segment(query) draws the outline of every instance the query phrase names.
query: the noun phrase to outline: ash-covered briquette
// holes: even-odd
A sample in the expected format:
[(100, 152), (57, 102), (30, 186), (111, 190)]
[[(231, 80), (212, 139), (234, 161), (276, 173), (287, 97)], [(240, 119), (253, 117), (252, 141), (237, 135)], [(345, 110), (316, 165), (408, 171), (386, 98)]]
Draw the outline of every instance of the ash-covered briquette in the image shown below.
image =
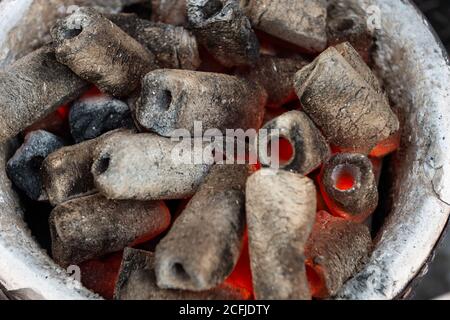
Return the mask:
[(21, 147), (17, 150), (12, 158), (7, 162), (6, 171), (9, 177), (16, 187), (25, 192), (28, 197), (33, 200), (45, 200), (47, 197), (42, 185), (42, 181), (40, 171), (42, 163), (48, 155), (58, 149), (63, 147), (65, 143), (62, 139), (49, 132), (43, 130), (33, 131), (26, 135), (24, 142)]
[[(320, 131), (316, 128), (314, 124), (304, 112), (294, 110), (283, 114), (267, 123), (263, 128), (267, 130), (267, 139), (262, 139), (261, 135), (259, 136), (258, 145), (259, 160), (263, 166), (268, 167), (273, 165), (273, 157), (270, 153), (271, 144), (284, 138), (292, 145), (293, 155), (287, 162), (279, 164), (282, 169), (306, 175), (318, 168), (330, 155), (330, 149), (327, 142)], [(279, 132), (274, 132), (274, 130), (279, 130)]]
[(305, 66), (311, 62), (311, 61), (306, 58), (299, 55), (287, 58), (273, 56), (267, 55), (263, 55), (255, 65), (249, 68), (238, 70), (237, 75), (260, 84), (266, 91), (268, 95), (267, 107), (272, 108), (277, 108), (297, 98), (293, 84), (295, 74)]
[[(55, 206), (73, 198), (84, 196), (95, 192), (95, 187), (93, 177), (91, 173), (91, 168), (93, 161), (93, 153), (97, 145), (112, 133), (106, 133), (105, 135), (82, 143), (62, 148), (51, 154), (45, 159), (42, 165), (41, 172), (44, 186), (50, 203)], [(125, 131), (113, 132), (118, 135), (124, 135)]]
[(187, 8), (189, 24), (189, 28), (193, 31), (199, 41), (212, 56), (225, 67), (232, 67), (255, 64), (259, 57), (259, 43), (249, 21), (240, 8), (237, 0), (187, 0)]
[(156, 249), (156, 271), (157, 283), (160, 288), (189, 290), (196, 291), (209, 290), (224, 282), (234, 269), (241, 252), (245, 221), (245, 185), (251, 169), (246, 165), (215, 165), (199, 189), (175, 223), (168, 234), (159, 244)]
[(124, 97), (137, 89), (143, 76), (150, 71), (156, 68), (154, 55), (113, 23), (92, 8), (79, 8), (74, 13), (59, 21), (52, 30), (52, 36), (55, 43), (55, 51), (58, 61), (66, 65), (82, 78), (93, 83), (102, 91), (117, 97)]
[(210, 290), (198, 292), (181, 290), (161, 289), (157, 285), (154, 266), (155, 262), (154, 254), (150, 252), (129, 248), (125, 248), (124, 255), (118, 280), (116, 284), (115, 295), (115, 299), (122, 300), (243, 300), (244, 298), (240, 290), (224, 284)]
[(297, 73), (295, 77), (295, 88), (304, 110), (312, 119), (321, 130), (330, 143), (338, 147), (342, 150), (359, 152), (367, 154), (380, 142), (396, 133), (399, 129), (399, 121), (390, 108), (388, 100), (381, 90), (375, 77), (357, 54), (353, 54), (354, 50), (349, 50), (350, 44), (338, 48), (330, 47), (325, 51), (310, 64)]
[(186, 4), (187, 0), (152, 0), (152, 20), (157, 22), (161, 22), (169, 24), (178, 26), (187, 24), (187, 8)]
[(372, 241), (369, 229), (366, 225), (353, 222), (340, 218), (334, 217), (326, 212), (322, 211), (317, 214), (317, 220), (314, 226), (311, 236), (308, 241), (305, 250), (307, 261), (307, 266), (314, 274), (315, 281), (312, 281), (312, 290), (314, 298), (326, 298), (334, 296), (345, 282), (353, 275), (354, 275), (367, 259), (372, 248)]
[(316, 213), (316, 190), (313, 182), (307, 177), (282, 170), (262, 169), (248, 178), (246, 189), (246, 208), (249, 238), (249, 244), (251, 265), (255, 295), (257, 299), (267, 300), (290, 299), (310, 299), (311, 295), (306, 275), (304, 248), (314, 224)]
[(98, 137), (107, 132), (117, 129), (123, 128), (130, 129), (134, 129), (134, 123), (130, 109), (126, 103), (120, 100), (107, 97), (95, 97), (77, 101), (73, 104), (70, 110), (69, 117), (70, 131), (76, 143), (80, 143), (86, 140), (90, 140)]
[(331, 212), (335, 215), (360, 222), (364, 221), (369, 215), (373, 213), (378, 204), (378, 192), (376, 179), (373, 170), (372, 163), (365, 155), (352, 153), (340, 153), (333, 156), (324, 164), (321, 175), (321, 186), (324, 198)]
[(372, 33), (369, 28), (370, 17), (364, 9), (362, 9), (358, 0), (349, 0), (345, 1), (337, 0), (330, 0), (328, 7), (328, 21), (327, 25), (328, 43), (330, 45), (335, 45), (348, 40), (366, 62), (371, 61), (371, 53), (374, 43), (374, 39)]
[(327, 21), (327, 0), (322, 0), (241, 0), (240, 3), (243, 11), (249, 18), (253, 27), (281, 39), (313, 52), (319, 52), (325, 49), (327, 44), (327, 35), (326, 31)]
[(56, 61), (54, 52), (50, 47), (46, 46), (33, 52), (16, 62), (4, 71), (0, 72), (0, 141), (4, 141), (14, 136), (35, 122), (43, 118), (55, 110), (58, 106), (78, 97), (88, 88), (88, 83), (81, 79), (68, 68)]
[(144, 77), (141, 97), (136, 107), (136, 118), (140, 125), (147, 129), (164, 136), (170, 136), (175, 129), (187, 129), (194, 136), (194, 125), (196, 121), (201, 122), (204, 131), (211, 129), (219, 129), (225, 134), (226, 129), (259, 129), (262, 123), (267, 94), (263, 88), (256, 84), (240, 78), (224, 74), (181, 70), (169, 70), (165, 69), (152, 71)]
[(206, 145), (199, 142), (185, 140), (178, 142), (149, 133), (141, 134), (114, 134), (98, 144), (94, 154), (94, 160), (92, 171), (97, 189), (107, 197), (113, 199), (157, 200), (180, 199), (193, 196), (212, 166), (202, 161)]
[(80, 263), (89, 259), (100, 257), (106, 254), (118, 251), (129, 245), (133, 245), (153, 239), (169, 227), (171, 218), (169, 210), (163, 201), (117, 201), (109, 200), (98, 194), (68, 201), (56, 207), (51, 213), (49, 220), (52, 242), (52, 255), (54, 260), (62, 266)]
[(157, 23), (142, 19), (133, 14), (119, 14), (115, 15), (107, 15), (108, 18), (128, 34), (135, 39), (153, 53), (156, 59), (159, 68), (180, 69), (196, 70), (200, 66), (201, 62), (198, 49), (197, 40), (189, 31), (182, 27), (161, 23)]

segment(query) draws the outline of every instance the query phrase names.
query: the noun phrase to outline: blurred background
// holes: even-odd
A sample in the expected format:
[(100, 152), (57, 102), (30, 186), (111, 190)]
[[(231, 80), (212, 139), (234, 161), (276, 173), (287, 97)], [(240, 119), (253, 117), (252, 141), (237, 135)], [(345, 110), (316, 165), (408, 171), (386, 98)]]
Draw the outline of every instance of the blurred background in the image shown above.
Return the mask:
[[(429, 267), (428, 273), (422, 281), (417, 287), (414, 293), (413, 299), (432, 299), (450, 292), (450, 234), (447, 230), (447, 233), (442, 240), (441, 244), (437, 251), (436, 256), (433, 262)], [(413, 0), (417, 5), (425, 14), (446, 47), (448, 52), (450, 52), (450, 0)]]

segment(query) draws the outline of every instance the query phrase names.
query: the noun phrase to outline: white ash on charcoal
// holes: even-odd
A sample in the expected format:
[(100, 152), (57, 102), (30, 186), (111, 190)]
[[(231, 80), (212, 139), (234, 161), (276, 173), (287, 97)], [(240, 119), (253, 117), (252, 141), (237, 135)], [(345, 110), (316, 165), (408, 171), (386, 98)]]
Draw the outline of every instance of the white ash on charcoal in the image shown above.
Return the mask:
[(139, 19), (135, 14), (119, 14), (117, 15), (107, 15), (107, 17), (129, 35), (135, 39), (154, 54), (159, 68), (196, 70), (200, 66), (201, 62), (196, 38), (187, 30), (183, 27), (179, 27), (168, 24), (152, 22), (144, 19)]
[(360, 222), (364, 221), (369, 215), (373, 213), (378, 204), (378, 191), (376, 178), (373, 171), (372, 163), (364, 154), (340, 153), (333, 156), (324, 164), (321, 175), (321, 185), (323, 196), (333, 214)]
[(187, 24), (187, 6), (186, 4), (187, 0), (152, 0), (152, 20), (157, 22), (161, 22), (178, 26)]
[(65, 143), (62, 139), (46, 131), (41, 130), (37, 131), (34, 131), (27, 134), (21, 147), (17, 150), (12, 158), (7, 162), (6, 171), (8, 176), (17, 188), (21, 189), (31, 200), (45, 200), (47, 196), (43, 187), (40, 171), (44, 159), (51, 153), (63, 147)]
[(56, 61), (53, 50), (49, 47), (45, 47), (33, 52), (16, 62), (7, 69), (0, 72), (0, 141), (4, 141), (14, 136), (32, 124), (48, 115), (61, 105), (76, 98), (84, 92), (88, 88), (88, 83), (81, 79), (68, 68)]
[(279, 57), (267, 55), (262, 55), (261, 57), (255, 65), (249, 68), (238, 70), (237, 75), (260, 84), (268, 93), (267, 108), (277, 108), (297, 98), (293, 84), (295, 74), (312, 61), (300, 55), (291, 57)]
[(374, 44), (374, 39), (371, 31), (369, 28), (369, 17), (364, 9), (360, 5), (357, 0), (349, 0), (345, 1), (335, 0), (330, 0), (328, 7), (327, 29), (328, 39), (328, 44), (333, 46), (348, 40), (366, 62), (370, 62), (371, 58), (371, 54)]
[(133, 245), (150, 240), (165, 231), (170, 225), (170, 212), (163, 201), (111, 201), (98, 194), (67, 201), (52, 210), (49, 220), (52, 242), (52, 255), (54, 260), (62, 266), (74, 265), (87, 260), (100, 257), (106, 254), (118, 251), (129, 245)]
[(125, 135), (127, 131), (110, 132), (95, 139), (94, 139), (70, 146), (64, 147), (50, 154), (44, 161), (42, 165), (41, 172), (44, 188), (51, 204), (55, 206), (60, 204), (70, 199), (85, 196), (95, 192), (95, 187), (93, 175), (91, 173), (91, 168), (94, 161), (93, 155), (94, 151), (98, 144), (111, 134), (120, 135)]
[(334, 217), (326, 212), (322, 211), (317, 214), (317, 220), (305, 249), (307, 260), (307, 266), (314, 275), (315, 280), (311, 281), (313, 296), (317, 298), (328, 298), (334, 296), (345, 282), (366, 262), (372, 249), (372, 241), (370, 232), (367, 226), (340, 218)]
[(55, 51), (58, 61), (66, 65), (82, 78), (93, 83), (102, 91), (117, 97), (125, 97), (137, 89), (143, 76), (150, 71), (156, 68), (155, 58), (153, 54), (100, 13), (90, 8), (80, 8), (64, 19), (58, 21), (51, 33), (55, 44)]
[(263, 128), (268, 131), (267, 139), (262, 139), (261, 133), (258, 140), (258, 146), (259, 160), (264, 167), (268, 167), (273, 165), (273, 157), (275, 156), (270, 154), (272, 143), (280, 143), (280, 139), (286, 139), (291, 146), (293, 152), (291, 157), (288, 161), (279, 163), (280, 168), (305, 175), (309, 174), (320, 166), (330, 155), (330, 149), (326, 140), (320, 131), (315, 126), (311, 119), (303, 112), (294, 110), (283, 114), (265, 124)]
[(157, 246), (155, 255), (156, 259), (155, 267), (158, 287), (168, 289), (179, 289), (197, 291), (209, 290), (224, 282), (234, 269), (241, 252), (245, 221), (245, 185), (251, 169), (246, 165), (215, 165), (199, 189), (180, 216), (175, 222), (168, 234)]
[(314, 62), (300, 70), (295, 77), (295, 86), (304, 110), (312, 119), (321, 130), (330, 143), (339, 148), (346, 151), (354, 151), (368, 154), (379, 142), (395, 134), (399, 129), (399, 121), (391, 109), (386, 97), (380, 90), (379, 84), (372, 81), (375, 77), (366, 65), (363, 69), (364, 61), (359, 57), (349, 51), (350, 45), (343, 47), (329, 48), (316, 58)]
[(327, 4), (326, 0), (318, 0), (314, 1), (308, 0), (241, 0), (241, 6), (243, 11), (249, 18), (254, 28), (313, 52), (319, 52), (325, 49), (327, 44), (327, 34), (326, 30), (327, 22)]
[(161, 289), (157, 284), (154, 265), (155, 263), (155, 258), (153, 253), (141, 250), (126, 248), (125, 250), (121, 268), (115, 290), (115, 299), (122, 300), (243, 300), (244, 298), (240, 290), (224, 284), (210, 290), (196, 292), (192, 291), (167, 289)]
[(249, 237), (250, 256), (254, 290), (256, 298), (264, 300), (299, 299), (310, 299), (311, 295), (306, 273), (304, 247), (309, 237), (314, 224), (316, 213), (316, 189), (312, 180), (301, 175), (281, 170), (263, 169), (254, 174), (248, 179), (246, 189), (246, 209)]
[(203, 159), (204, 148), (208, 146), (199, 141), (200, 148), (195, 148), (196, 142), (188, 140), (180, 142), (148, 133), (141, 134), (114, 134), (98, 144), (94, 154), (94, 160), (92, 171), (97, 189), (108, 198), (113, 199), (158, 200), (180, 199), (190, 197), (195, 193), (209, 171), (212, 165), (195, 159)]
[(256, 84), (240, 78), (224, 74), (182, 70), (165, 70), (152, 71), (144, 77), (141, 97), (136, 106), (136, 118), (140, 125), (147, 129), (164, 136), (170, 136), (175, 129), (186, 129), (194, 136), (194, 122), (201, 122), (203, 130), (214, 129), (219, 129), (225, 134), (227, 129), (259, 129), (262, 123), (264, 114), (264, 107), (267, 95), (264, 89)]
[(107, 97), (94, 97), (77, 101), (72, 104), (69, 115), (69, 121), (71, 134), (76, 143), (80, 143), (84, 141), (94, 139), (107, 132), (117, 129), (134, 129), (134, 121), (131, 114), (131, 111), (127, 104), (123, 101)]
[(247, 65), (253, 65), (259, 58), (259, 43), (249, 21), (240, 8), (237, 0), (187, 0), (187, 7), (189, 26), (199, 41), (212, 56), (225, 67), (231, 67)]

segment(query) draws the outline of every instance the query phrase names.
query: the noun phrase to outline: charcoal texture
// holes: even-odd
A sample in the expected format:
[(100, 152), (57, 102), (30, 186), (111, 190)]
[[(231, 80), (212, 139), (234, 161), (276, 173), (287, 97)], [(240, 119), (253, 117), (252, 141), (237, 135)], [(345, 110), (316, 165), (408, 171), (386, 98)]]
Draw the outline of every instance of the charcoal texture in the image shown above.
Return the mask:
[(306, 65), (310, 63), (310, 60), (301, 56), (297, 56), (286, 58), (271, 56), (267, 55), (263, 55), (255, 65), (244, 70), (240, 70), (237, 74), (240, 76), (252, 81), (260, 84), (266, 91), (268, 95), (267, 107), (272, 108), (276, 108), (293, 100), (297, 99), (293, 83), (295, 74)]
[(359, 270), (368, 258), (372, 247), (372, 241), (368, 227), (365, 225), (334, 217), (323, 211), (318, 213), (317, 221), (314, 227), (310, 238), (307, 243), (305, 250), (307, 261), (307, 265), (316, 270), (318, 276), (324, 286), (313, 294), (317, 298), (326, 298), (334, 296), (345, 282)]
[(316, 212), (316, 190), (313, 182), (309, 178), (282, 170), (262, 169), (248, 178), (246, 189), (246, 208), (249, 238), (250, 256), (254, 290), (256, 298), (266, 300), (291, 299), (310, 299), (311, 295), (306, 275), (304, 247), (310, 235), (314, 224)]
[(60, 20), (52, 30), (52, 36), (55, 43), (55, 51), (58, 61), (66, 65), (82, 78), (93, 83), (102, 91), (117, 97), (125, 97), (137, 89), (143, 76), (157, 67), (152, 53), (110, 21), (92, 8), (80, 8), (72, 14), (64, 19)]
[(87, 82), (81, 79), (65, 66), (57, 62), (53, 50), (49, 47), (44, 47), (31, 53), (13, 64), (7, 70), (0, 72), (0, 141), (3, 141), (16, 135), (27, 127), (51, 113), (59, 106), (78, 97), (88, 86)]
[(391, 109), (387, 98), (381, 90), (379, 83), (361, 58), (351, 46), (347, 44), (344, 46), (330, 47), (320, 55), (310, 64), (297, 73), (295, 77), (295, 86), (304, 110), (321, 130), (330, 143), (345, 151), (353, 151), (367, 154), (379, 143), (399, 131), (399, 121)]
[(250, 171), (247, 165), (215, 165), (204, 182), (175, 223), (169, 233), (159, 244), (156, 249), (156, 263), (155, 267), (158, 286), (161, 288), (200, 291), (212, 289), (224, 282), (234, 269), (241, 251), (245, 222), (245, 184)]
[[(330, 203), (329, 207), (333, 214), (360, 222), (364, 221), (376, 208), (378, 204), (378, 188), (371, 161), (365, 155), (352, 153), (340, 153), (333, 156), (324, 164), (321, 176), (321, 185), (324, 191), (326, 198)], [(354, 178), (353, 186), (347, 190), (340, 189), (338, 185), (338, 179), (341, 174), (346, 174)]]
[(327, 35), (326, 31), (327, 19), (327, 0), (247, 0), (245, 1), (241, 0), (241, 5), (242, 9), (249, 18), (254, 28), (261, 30), (269, 34), (306, 49), (310, 51), (319, 52), (325, 49), (327, 44)]
[(169, 24), (176, 25), (185, 25), (187, 22), (187, 12), (186, 4), (187, 0), (152, 0), (152, 20)]
[(101, 97), (99, 98), (91, 98), (77, 101), (72, 105), (69, 116), (70, 131), (76, 143), (78, 143), (96, 138), (109, 131), (122, 128), (134, 129), (134, 122), (128, 105), (122, 101), (106, 97)]
[(6, 172), (16, 187), (25, 192), (28, 197), (33, 200), (38, 200), (45, 199), (46, 197), (45, 191), (43, 191), (42, 181), (40, 171), (44, 159), (51, 153), (58, 149), (62, 148), (65, 144), (63, 140), (51, 133), (41, 130), (37, 131), (31, 132), (25, 137), (25, 140), (21, 147), (17, 150), (15, 154), (8, 162), (6, 168)]
[(224, 74), (179, 70), (155, 70), (144, 77), (143, 88), (140, 100), (136, 107), (136, 118), (140, 125), (147, 129), (164, 136), (170, 136), (175, 129), (186, 129), (194, 136), (194, 125), (196, 121), (201, 122), (203, 130), (218, 129), (225, 134), (227, 129), (259, 129), (262, 123), (264, 112), (264, 107), (267, 95), (264, 89), (257, 85), (246, 80)]
[(163, 201), (150, 202), (132, 201), (115, 201), (109, 200), (98, 194), (66, 202), (54, 208), (49, 219), (52, 241), (52, 251), (53, 259), (59, 264), (63, 266), (80, 263), (89, 259), (101, 257), (106, 254), (118, 251), (129, 245), (150, 240), (166, 230), (170, 224), (170, 213)]
[(136, 15), (130, 14), (120, 14), (116, 15), (108, 15), (107, 17), (118, 26), (154, 54), (159, 68), (180, 69), (196, 70), (200, 65), (201, 62), (198, 49), (197, 40), (189, 31), (184, 28), (162, 23), (157, 23), (142, 19), (139, 19)]
[[(92, 171), (97, 189), (106, 196), (112, 199), (162, 200), (187, 198), (193, 195), (208, 173), (212, 164), (207, 164), (200, 160), (198, 165), (192, 161), (203, 156), (203, 148), (192, 148), (193, 142), (175, 142), (170, 139), (147, 133), (141, 134), (112, 135), (98, 145), (94, 153), (94, 162), (92, 166)], [(178, 158), (180, 152), (184, 155)]]
[[(330, 155), (330, 149), (325, 139), (322, 134), (316, 127), (306, 114), (300, 111), (290, 111), (268, 122), (263, 128), (269, 131), (266, 139), (261, 139), (261, 134), (259, 138), (259, 145), (258, 149), (259, 155), (259, 159), (262, 165), (267, 167), (273, 165), (272, 160), (268, 152), (269, 146), (264, 144), (270, 143), (272, 139), (283, 138), (287, 139), (292, 146), (293, 152), (292, 158), (285, 163), (279, 163), (282, 169), (299, 173), (306, 175), (318, 168)], [(277, 129), (279, 133), (272, 131)]]
[(240, 290), (231, 287), (227, 285), (222, 285), (216, 288), (210, 290), (198, 292), (180, 290), (162, 289), (157, 286), (154, 265), (155, 261), (154, 254), (150, 252), (129, 248), (125, 248), (124, 255), (115, 291), (115, 298), (119, 300), (242, 300), (243, 296)]
[(226, 67), (230, 67), (246, 65), (251, 65), (257, 61), (259, 57), (259, 43), (249, 21), (240, 8), (238, 1), (232, 0), (187, 0), (187, 8), (189, 24), (189, 28), (193, 31), (199, 41), (214, 58)]

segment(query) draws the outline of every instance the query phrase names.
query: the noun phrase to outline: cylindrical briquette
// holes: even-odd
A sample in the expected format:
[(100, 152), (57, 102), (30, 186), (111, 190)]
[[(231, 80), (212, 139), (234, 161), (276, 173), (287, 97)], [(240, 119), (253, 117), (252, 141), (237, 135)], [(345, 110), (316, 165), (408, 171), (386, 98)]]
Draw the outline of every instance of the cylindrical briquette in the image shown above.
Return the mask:
[(156, 259), (155, 267), (158, 287), (169, 289), (179, 289), (197, 291), (209, 290), (224, 282), (233, 270), (238, 260), (241, 251), (245, 222), (245, 184), (250, 171), (248, 165), (215, 165), (199, 189), (175, 223), (166, 237), (157, 246), (155, 255)]
[(369, 229), (366, 225), (353, 222), (332, 216), (326, 212), (322, 211), (317, 214), (317, 220), (314, 226), (311, 236), (308, 241), (305, 250), (307, 260), (306, 264), (315, 275), (315, 281), (312, 281), (312, 292), (314, 297), (319, 298), (327, 298), (335, 295), (346, 280), (347, 280), (358, 271), (367, 258), (372, 248), (372, 241)]
[(263, 88), (256, 84), (237, 77), (223, 74), (181, 70), (172, 70), (164, 69), (151, 72), (144, 77), (141, 97), (136, 107), (136, 118), (140, 125), (147, 129), (164, 136), (170, 136), (175, 129), (187, 129), (194, 136), (194, 122), (200, 121), (204, 130), (213, 129), (219, 129), (225, 134), (227, 129), (259, 129), (262, 123), (267, 94)]
[[(294, 110), (283, 114), (267, 123), (263, 128), (267, 130), (267, 139), (261, 139), (261, 135), (259, 136), (258, 145), (259, 160), (263, 166), (271, 166), (273, 156), (268, 154), (270, 144), (273, 143), (272, 139), (283, 138), (288, 140), (292, 147), (293, 153), (292, 157), (285, 163), (279, 163), (280, 167), (285, 170), (291, 171), (306, 175), (318, 168), (330, 155), (330, 149), (325, 139), (320, 131), (316, 128), (314, 124), (304, 112)], [(278, 132), (272, 131), (275, 129), (280, 131)], [(265, 146), (261, 145), (264, 143), (268, 145)]]
[(399, 129), (399, 121), (391, 109), (385, 95), (373, 80), (375, 78), (368, 67), (362, 67), (365, 63), (343, 47), (330, 47), (325, 51), (310, 64), (298, 72), (295, 77), (295, 86), (304, 110), (312, 119), (321, 130), (330, 143), (344, 150), (360, 152), (367, 154), (379, 142), (396, 133)]
[(33, 52), (11, 65), (7, 70), (0, 72), (0, 142), (17, 135), (21, 131), (42, 118), (54, 111), (58, 106), (76, 98), (84, 92), (88, 87), (88, 83), (81, 79), (68, 68), (56, 61), (54, 53), (50, 47), (47, 46)]
[(107, 15), (108, 18), (128, 34), (144, 46), (155, 55), (159, 68), (182, 69), (195, 70), (200, 66), (201, 62), (198, 49), (197, 40), (189, 31), (184, 28), (162, 23), (151, 22), (144, 19), (139, 19), (135, 14), (119, 14), (115, 15)]
[(304, 247), (309, 237), (314, 224), (316, 212), (316, 190), (313, 182), (308, 178), (301, 175), (282, 170), (262, 169), (248, 178), (246, 189), (246, 209), (249, 234), (249, 247), (254, 289), (256, 298), (265, 300), (282, 299), (310, 299), (311, 295), (305, 269)]
[(137, 89), (143, 76), (150, 71), (156, 68), (153, 54), (109, 20), (92, 8), (80, 8), (72, 14), (64, 19), (60, 20), (52, 30), (52, 36), (55, 42), (55, 50), (58, 61), (66, 65), (82, 78), (94, 83), (99, 89), (116, 97), (124, 97)]
[(151, 202), (147, 201), (115, 201), (109, 200), (97, 194), (69, 201), (56, 207), (52, 212), (49, 220), (52, 239), (52, 252), (53, 258), (58, 264), (65, 266), (78, 263), (110, 253), (118, 251), (129, 245), (150, 240), (169, 228), (171, 218), (170, 213), (164, 202), (160, 201)]
[(257, 61), (259, 57), (259, 43), (249, 21), (240, 8), (237, 0), (187, 0), (187, 8), (189, 24), (189, 28), (193, 31), (199, 41), (214, 58), (226, 67), (230, 67), (246, 65), (251, 65)]
[(193, 195), (209, 171), (212, 164), (205, 163), (203, 160), (205, 143), (199, 142), (200, 148), (196, 147), (196, 143), (191, 141), (176, 142), (150, 133), (141, 133), (143, 134), (112, 135), (98, 145), (94, 153), (94, 160), (92, 171), (97, 189), (108, 198), (113, 199), (162, 200), (187, 198)]
[(154, 254), (150, 252), (129, 248), (125, 248), (124, 255), (115, 291), (115, 299), (122, 300), (243, 300), (245, 297), (239, 289), (224, 284), (210, 290), (198, 292), (181, 290), (162, 289), (157, 286), (154, 267), (155, 261)]

